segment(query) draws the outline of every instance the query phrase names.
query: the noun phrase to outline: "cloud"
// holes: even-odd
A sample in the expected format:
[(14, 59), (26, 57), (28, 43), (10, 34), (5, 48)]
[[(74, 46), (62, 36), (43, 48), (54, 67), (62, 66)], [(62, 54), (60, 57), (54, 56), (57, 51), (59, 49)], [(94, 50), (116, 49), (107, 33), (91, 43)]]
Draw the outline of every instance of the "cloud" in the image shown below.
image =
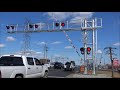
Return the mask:
[(71, 18), (70, 22), (71, 22), (75, 21), (74, 20), (86, 18), (91, 18), (92, 17), (94, 12), (48, 12), (47, 14), (49, 15), (51, 19), (56, 20), (61, 20), (59, 21), (64, 20), (65, 20), (69, 18), (70, 16)]
[[(27, 56), (28, 55), (32, 55), (30, 54), (34, 55), (38, 55), (42, 54), (42, 52), (38, 52), (34, 50), (30, 50), (26, 51)], [(19, 51), (17, 52), (16, 53), (16, 54), (20, 54), (20, 55), (25, 53), (23, 51)]]
[(89, 19), (90, 18), (93, 16), (94, 12), (76, 12), (75, 14), (74, 12), (72, 16), (74, 17), (70, 20), (70, 23), (81, 23), (81, 20), (85, 18)]
[(71, 15), (69, 14), (71, 13), (65, 12), (48, 12), (48, 15), (52, 18), (50, 19), (57, 20), (64, 20)]
[(37, 45), (42, 45), (46, 44), (46, 42), (38, 42)]
[(14, 41), (17, 40), (11, 36), (8, 36), (6, 39), (6, 41), (11, 41), (9, 42)]
[(73, 47), (71, 46), (66, 46), (65, 49), (71, 49)]
[(112, 44), (115, 46), (120, 46), (120, 45), (119, 41), (118, 43)]
[(54, 57), (60, 57), (62, 55), (54, 54)]
[(70, 22), (71, 23), (81, 23), (81, 20), (82, 18), (78, 16), (76, 17), (71, 19)]
[(64, 42), (56, 41), (50, 44), (60, 44)]
[(36, 54), (42, 54), (42, 52), (36, 52)]
[(1, 48), (5, 47), (5, 44), (0, 44), (0, 48)]
[(39, 26), (37, 27), (40, 28), (45, 28), (43, 27), (48, 26), (44, 23), (34, 23)]
[(101, 54), (103, 52), (101, 50), (97, 50), (97, 52), (95, 53)]

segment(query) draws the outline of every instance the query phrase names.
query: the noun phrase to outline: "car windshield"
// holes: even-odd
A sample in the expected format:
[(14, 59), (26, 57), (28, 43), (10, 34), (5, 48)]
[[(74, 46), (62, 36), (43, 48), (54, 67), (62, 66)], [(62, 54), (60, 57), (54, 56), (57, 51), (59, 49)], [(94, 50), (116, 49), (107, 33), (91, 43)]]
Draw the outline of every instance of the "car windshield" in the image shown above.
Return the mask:
[(8, 56), (4, 56), (0, 58), (0, 66), (24, 66), (23, 61), (21, 57), (14, 57)]

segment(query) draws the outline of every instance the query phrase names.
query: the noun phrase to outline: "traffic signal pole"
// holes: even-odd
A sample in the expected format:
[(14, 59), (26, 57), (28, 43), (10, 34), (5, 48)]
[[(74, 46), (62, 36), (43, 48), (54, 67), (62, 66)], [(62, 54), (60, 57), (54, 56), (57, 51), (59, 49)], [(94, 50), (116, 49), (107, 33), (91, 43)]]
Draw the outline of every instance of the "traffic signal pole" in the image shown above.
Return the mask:
[(95, 28), (95, 22), (93, 18), (92, 23), (92, 28), (93, 26), (92, 35), (93, 33), (92, 37), (93, 35), (92, 40), (92, 52), (93, 64), (93, 74), (97, 73), (95, 71), (95, 31), (94, 26)]
[[(87, 45), (87, 34), (86, 30), (84, 30), (84, 50), (85, 48), (84, 55), (84, 61), (85, 69), (84, 74), (87, 74), (87, 51), (86, 53), (87, 49), (86, 51)], [(87, 22), (85, 18), (84, 22), (85, 24), (85, 28), (87, 27)]]

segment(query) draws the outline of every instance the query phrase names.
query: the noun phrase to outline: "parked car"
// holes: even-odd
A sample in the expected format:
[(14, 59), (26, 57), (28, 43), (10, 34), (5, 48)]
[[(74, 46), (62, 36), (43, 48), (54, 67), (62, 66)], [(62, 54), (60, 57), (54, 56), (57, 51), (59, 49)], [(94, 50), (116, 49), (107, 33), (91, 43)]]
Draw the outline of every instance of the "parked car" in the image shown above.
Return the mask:
[(47, 78), (48, 74), (48, 67), (45, 65), (40, 63), (40, 61), (36, 58), (31, 56), (17, 55), (3, 55), (2, 57), (1, 55), (0, 62), (0, 78), (33, 78), (42, 77)]
[(40, 62), (47, 66), (49, 70), (50, 66), (50, 60), (48, 59), (40, 59)]
[(50, 63), (50, 68), (53, 68), (55, 63), (53, 62), (54, 63)]
[(64, 68), (64, 64), (60, 62), (55, 62), (54, 67), (54, 69), (63, 69)]
[(75, 62), (73, 61), (69, 62), (66, 62), (64, 66), (64, 70), (67, 71), (74, 71), (75, 69)]

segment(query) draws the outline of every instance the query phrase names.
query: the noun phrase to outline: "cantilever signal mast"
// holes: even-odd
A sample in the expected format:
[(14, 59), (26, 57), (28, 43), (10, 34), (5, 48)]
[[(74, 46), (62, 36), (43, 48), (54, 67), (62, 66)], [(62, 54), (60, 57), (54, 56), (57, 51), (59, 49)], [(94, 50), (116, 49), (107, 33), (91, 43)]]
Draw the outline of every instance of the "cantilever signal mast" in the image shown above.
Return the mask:
[[(93, 74), (95, 74), (95, 58), (96, 56), (95, 49), (96, 51), (95, 46), (96, 46), (97, 48), (97, 43), (96, 45), (94, 44), (98, 41), (97, 40), (95, 37), (97, 37), (95, 34), (95, 30), (96, 32), (97, 28), (101, 28), (102, 26), (102, 18), (96, 18), (91, 20), (87, 19), (86, 21), (86, 19), (82, 19), (76, 20), (74, 21), (81, 21), (78, 23), (66, 21), (57, 21), (50, 23), (52, 22), (48, 23), (44, 23), (40, 22), (41, 23), (35, 23), (28, 26), (27, 30), (22, 29), (22, 30), (19, 29), (19, 25), (17, 28), (18, 29), (12, 28), (9, 27), (11, 26), (7, 26), (7, 32), (10, 33), (34, 33), (49, 32), (63, 32), (65, 33), (67, 31), (82, 31), (86, 33), (87, 31), (91, 31), (92, 33), (92, 52), (93, 68)], [(85, 54), (84, 61), (88, 60), (87, 59), (86, 55)], [(85, 46), (87, 46), (87, 44), (88, 43), (84, 42)], [(15, 25), (14, 25), (15, 27), (17, 26)], [(86, 47), (85, 50), (86, 52)], [(24, 26), (23, 28), (25, 28)], [(96, 41), (94, 40), (96, 39)]]

